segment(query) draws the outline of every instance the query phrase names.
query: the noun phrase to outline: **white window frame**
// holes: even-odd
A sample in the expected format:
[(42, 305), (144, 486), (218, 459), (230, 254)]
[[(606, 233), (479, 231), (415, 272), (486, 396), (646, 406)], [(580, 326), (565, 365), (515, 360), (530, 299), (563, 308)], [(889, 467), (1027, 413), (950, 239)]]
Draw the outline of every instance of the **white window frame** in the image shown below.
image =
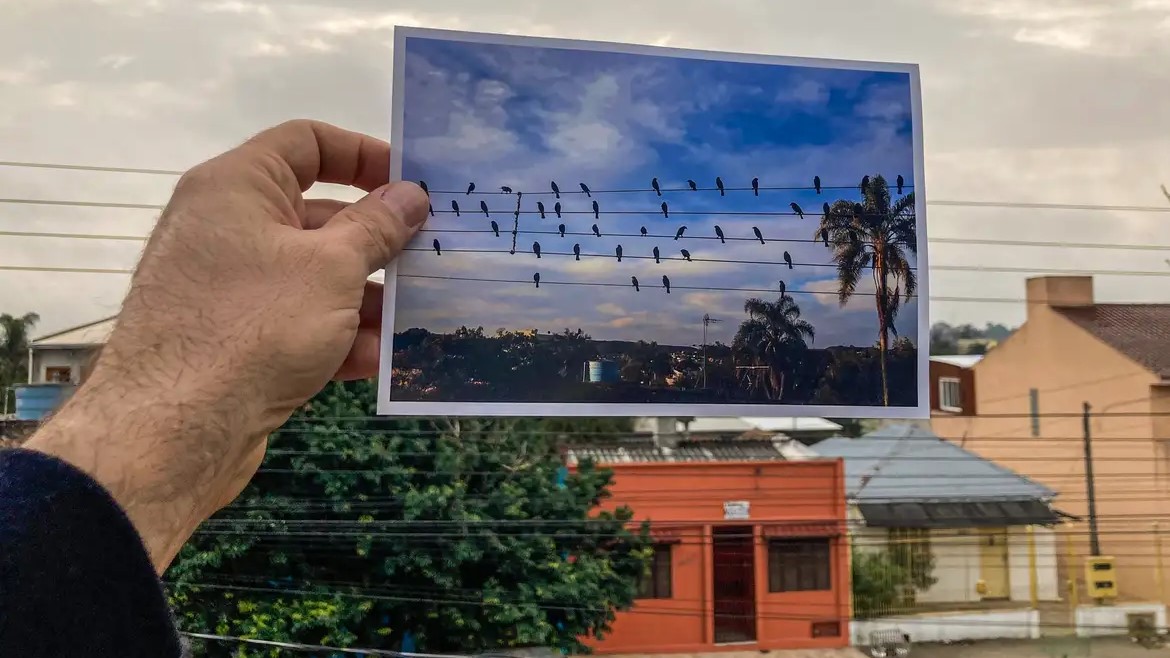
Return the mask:
[[(958, 413), (963, 411), (962, 407), (961, 386), (961, 379), (954, 377), (938, 377), (939, 410)], [(945, 393), (948, 384), (954, 384), (955, 388), (955, 396), (957, 399), (949, 401), (956, 403), (952, 405), (947, 404), (947, 396)]]

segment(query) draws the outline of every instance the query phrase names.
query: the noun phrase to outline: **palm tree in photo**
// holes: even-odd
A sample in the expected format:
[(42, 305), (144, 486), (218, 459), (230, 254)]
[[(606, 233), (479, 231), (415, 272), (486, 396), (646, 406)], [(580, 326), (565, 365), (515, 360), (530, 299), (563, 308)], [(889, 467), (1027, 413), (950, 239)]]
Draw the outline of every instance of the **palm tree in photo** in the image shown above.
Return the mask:
[(784, 393), (785, 373), (796, 365), (800, 357), (808, 348), (808, 343), (816, 339), (814, 326), (801, 318), (801, 310), (792, 298), (782, 294), (774, 303), (753, 297), (745, 301), (744, 310), (749, 317), (739, 325), (733, 343), (734, 351), (750, 360), (754, 366), (767, 366), (767, 391), (769, 399), (780, 400)]
[(917, 283), (916, 271), (913, 262), (917, 253), (917, 240), (914, 193), (892, 200), (888, 183), (881, 175), (876, 175), (865, 187), (861, 203), (843, 198), (830, 204), (828, 213), (823, 216), (813, 239), (821, 238), (823, 230), (827, 233), (833, 260), (837, 267), (838, 293), (839, 303), (843, 306), (853, 297), (865, 271), (871, 273), (875, 286), (875, 303), (878, 319), (878, 341), (883, 405), (888, 406), (887, 354), (890, 334), (897, 336), (895, 321), (902, 304), (915, 294)]

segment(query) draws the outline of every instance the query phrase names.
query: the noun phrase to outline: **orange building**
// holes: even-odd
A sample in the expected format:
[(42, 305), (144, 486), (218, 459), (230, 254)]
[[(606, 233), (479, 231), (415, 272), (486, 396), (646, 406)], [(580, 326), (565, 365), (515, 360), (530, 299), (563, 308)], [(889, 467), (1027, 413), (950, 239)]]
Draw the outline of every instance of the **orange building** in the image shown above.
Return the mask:
[(692, 653), (722, 650), (758, 650), (843, 647), (849, 645), (850, 589), (844, 474), (840, 460), (784, 461), (777, 446), (767, 440), (682, 441), (667, 447), (643, 441), (605, 449), (573, 448), (569, 463), (586, 456), (616, 473), (606, 508), (629, 505), (639, 522), (649, 519), (655, 544), (651, 567), (640, 585), (640, 596), (632, 609), (618, 614), (610, 635), (592, 644), (597, 653)]

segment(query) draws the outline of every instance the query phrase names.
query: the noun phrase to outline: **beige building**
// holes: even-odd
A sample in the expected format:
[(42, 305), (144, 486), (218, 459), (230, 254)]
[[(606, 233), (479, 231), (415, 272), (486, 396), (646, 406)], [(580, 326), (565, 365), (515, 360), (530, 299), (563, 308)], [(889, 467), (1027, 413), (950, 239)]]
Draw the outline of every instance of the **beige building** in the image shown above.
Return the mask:
[[(1039, 277), (1027, 281), (1027, 320), (1019, 330), (961, 373), (934, 373), (935, 398), (947, 402), (932, 404), (932, 427), (937, 434), (1038, 482), (1058, 493), (1062, 511), (1083, 518), (1066, 534), (1078, 556), (1086, 556), (1090, 546), (1089, 512), (1084, 452), (1086, 424), (1090, 434), (1101, 554), (1116, 558), (1121, 599), (1166, 600), (1156, 530), (1170, 533), (1170, 304), (1102, 304), (1094, 301), (1092, 277)], [(1083, 576), (1080, 568), (1068, 569), (1066, 547), (1062, 547), (1062, 577)], [(1086, 402), (1090, 411), (1087, 422), (1083, 413)], [(954, 390), (965, 385), (974, 391)]]

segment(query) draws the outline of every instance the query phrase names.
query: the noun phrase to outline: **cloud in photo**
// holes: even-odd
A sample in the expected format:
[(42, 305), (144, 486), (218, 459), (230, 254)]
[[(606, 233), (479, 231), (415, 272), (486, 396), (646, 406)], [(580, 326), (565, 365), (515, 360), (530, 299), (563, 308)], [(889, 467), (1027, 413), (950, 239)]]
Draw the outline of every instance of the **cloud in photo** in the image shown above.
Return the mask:
[[(407, 39), (403, 104), (403, 178), (427, 181), (436, 213), (401, 263), (395, 329), (419, 327), (446, 333), (464, 325), (554, 331), (579, 328), (597, 339), (645, 340), (682, 346), (700, 343), (704, 314), (724, 320), (709, 327), (708, 339), (731, 343), (748, 298), (776, 299), (781, 280), (817, 330), (816, 346), (873, 345), (878, 336), (872, 289), (863, 282), (850, 304), (837, 305), (831, 251), (814, 239), (822, 203), (857, 198), (861, 176), (882, 173), (890, 180), (901, 174), (912, 187), (914, 166), (910, 79), (907, 74), (460, 42), (413, 37)], [(917, 342), (917, 307), (912, 300), (901, 311), (898, 332)], [(555, 216), (551, 182), (559, 185), (562, 216)], [(517, 218), (516, 196), (499, 193), (501, 185), (523, 193)], [(826, 189), (819, 195), (809, 188), (818, 175)], [(802, 219), (789, 213), (794, 201), (808, 214)], [(718, 176), (728, 190), (724, 197), (713, 189)], [(659, 179), (662, 197), (649, 190), (652, 178)], [(762, 188), (757, 197), (748, 187), (757, 176)], [(430, 248), (434, 238), (442, 243), (441, 257)], [(686, 181), (693, 179), (701, 190), (690, 192)], [(594, 195), (579, 194), (583, 182)]]

